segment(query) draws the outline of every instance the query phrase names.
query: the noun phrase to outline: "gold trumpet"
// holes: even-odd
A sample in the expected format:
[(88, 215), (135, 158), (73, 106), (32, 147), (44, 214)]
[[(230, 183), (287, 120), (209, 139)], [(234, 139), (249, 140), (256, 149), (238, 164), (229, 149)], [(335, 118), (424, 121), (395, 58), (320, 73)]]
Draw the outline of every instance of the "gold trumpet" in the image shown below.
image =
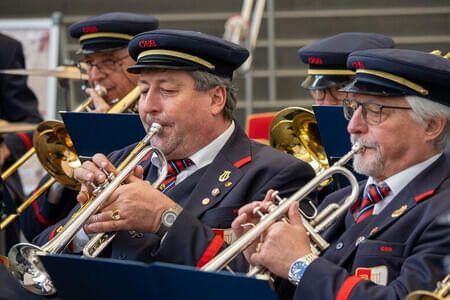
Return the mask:
[(167, 172), (167, 162), (163, 153), (157, 147), (147, 146), (153, 136), (162, 130), (162, 126), (156, 123), (153, 123), (148, 133), (135, 147), (118, 167), (116, 175), (108, 173), (107, 180), (93, 193), (97, 195), (89, 199), (71, 218), (64, 227), (59, 228), (58, 233), (54, 238), (41, 247), (32, 244), (22, 243), (13, 246), (9, 252), (8, 257), (10, 270), (14, 277), (28, 290), (36, 294), (45, 295), (50, 295), (55, 294), (56, 290), (50, 278), (40, 260), (38, 255), (55, 254), (60, 254), (68, 245), (79, 230), (83, 227), (86, 222), (97, 210), (100, 206), (122, 182), (126, 179), (136, 166), (148, 153), (152, 152), (156, 154), (160, 160), (164, 170), (154, 185), (158, 185), (165, 179)]
[[(335, 174), (342, 174), (348, 179), (351, 185), (351, 194), (344, 201), (341, 205), (335, 204), (331, 204), (323, 209), (321, 212), (311, 217), (302, 216), (305, 228), (311, 241), (311, 247), (314, 253), (319, 254), (329, 247), (329, 243), (319, 235), (328, 228), (357, 201), (359, 193), (359, 185), (354, 175), (347, 169), (343, 167), (355, 154), (364, 148), (360, 144), (355, 143), (350, 151), (345, 155), (331, 167), (323, 171), (288, 198), (282, 198), (277, 195), (277, 192), (274, 193), (279, 204), (273, 204), (269, 209), (269, 213), (264, 215), (260, 212), (261, 216), (260, 220), (257, 224), (201, 268), (201, 270), (208, 271), (219, 271), (226, 267), (239, 253), (243, 251), (259, 237), (274, 222), (280, 220), (285, 219), (285, 213), (292, 204), (296, 201), (301, 201), (313, 191), (320, 186), (323, 181)], [(262, 266), (256, 266), (246, 275), (251, 276), (256, 276), (265, 270)]]
[[(14, 171), (34, 154), (36, 153), (41, 164), (52, 177), (46, 182), (18, 207), (15, 213), (8, 215), (0, 224), (0, 231), (4, 229), (26, 209), (54, 183), (57, 181), (69, 188), (79, 190), (79, 184), (73, 178), (73, 169), (82, 165), (81, 164), (75, 150), (71, 139), (65, 128), (64, 123), (60, 121), (44, 121), (38, 125), (33, 135), (33, 147), (25, 154), (12, 166), (2, 174), (2, 181), (10, 176)], [(129, 109), (138, 101), (140, 94), (139, 86), (135, 88), (108, 110), (108, 113), (121, 113)], [(77, 112), (84, 111), (93, 100), (90, 97), (74, 110)], [(102, 93), (100, 88), (98, 88), (98, 93)]]
[(448, 274), (442, 281), (437, 283), (437, 285), (436, 289), (432, 292), (427, 291), (423, 290), (414, 291), (414, 292), (408, 294), (405, 298), (405, 300), (441, 300), (450, 299), (449, 292), (450, 294), (450, 274)]

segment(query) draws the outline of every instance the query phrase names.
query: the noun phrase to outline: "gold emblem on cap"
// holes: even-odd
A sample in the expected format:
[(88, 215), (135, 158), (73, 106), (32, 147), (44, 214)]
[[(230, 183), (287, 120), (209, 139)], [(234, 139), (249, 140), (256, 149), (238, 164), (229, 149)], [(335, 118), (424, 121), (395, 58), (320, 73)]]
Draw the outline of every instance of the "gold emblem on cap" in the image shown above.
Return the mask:
[(232, 184), (232, 182), (228, 181), (223, 185), (226, 187), (230, 187)]
[(377, 232), (378, 231), (378, 227), (374, 227), (370, 232), (370, 236), (371, 235)]
[(208, 205), (210, 202), (210, 198), (205, 198), (202, 200), (202, 204), (204, 205)]
[(220, 189), (219, 188), (215, 188), (211, 191), (211, 195), (214, 196), (216, 196), (220, 194)]
[(407, 205), (403, 205), (403, 206), (396, 210), (392, 213), (392, 217), (395, 218), (403, 214), (407, 208)]
[(218, 178), (220, 182), (224, 182), (229, 179), (231, 173), (232, 172), (227, 170), (223, 172), (219, 177), (220, 178)]

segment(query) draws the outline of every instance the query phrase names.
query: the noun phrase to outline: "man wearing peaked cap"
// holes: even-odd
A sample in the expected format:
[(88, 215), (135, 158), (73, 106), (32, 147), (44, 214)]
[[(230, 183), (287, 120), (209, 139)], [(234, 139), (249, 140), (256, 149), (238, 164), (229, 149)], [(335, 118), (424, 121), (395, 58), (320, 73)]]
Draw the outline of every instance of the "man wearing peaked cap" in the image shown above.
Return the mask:
[[(108, 110), (111, 104), (127, 95), (137, 85), (137, 76), (131, 75), (126, 72), (126, 69), (133, 64), (133, 60), (129, 57), (127, 49), (128, 44), (134, 35), (146, 31), (157, 29), (159, 24), (157, 19), (151, 16), (133, 13), (117, 12), (112, 12), (89, 18), (74, 24), (69, 27), (70, 35), (75, 38), (79, 39), (81, 48), (79, 52), (83, 55), (81, 66), (87, 68), (91, 88), (86, 91), (88, 95), (93, 99), (95, 106), (95, 111), (99, 112), (103, 112)], [(93, 88), (98, 85), (102, 86), (107, 91), (103, 97), (100, 92)]]
[(302, 86), (310, 91), (317, 104), (322, 105), (342, 105), (342, 100), (346, 94), (338, 91), (338, 89), (351, 81), (355, 74), (354, 71), (347, 69), (346, 63), (348, 55), (352, 52), (360, 50), (383, 48), (394, 48), (394, 43), (392, 39), (384, 35), (371, 33), (355, 32), (345, 32), (322, 39), (299, 49), (298, 53), (301, 59), (304, 63), (309, 64), (308, 75), (306, 79), (302, 82)]
[[(360, 199), (322, 235), (331, 245), (319, 256), (311, 252), (308, 238), (295, 205), (291, 206), (288, 213), (290, 224), (276, 223), (269, 228), (259, 252), (248, 251), (246, 255), (252, 264), (262, 264), (282, 278), (289, 279), (293, 285), (281, 280), (278, 291), (285, 295), (294, 292), (294, 299), (402, 299), (413, 290), (434, 290), (437, 281), (443, 280), (447, 272), (442, 265), (444, 257), (450, 253), (450, 227), (438, 221), (440, 214), (449, 214), (450, 172), (449, 165), (443, 153), (450, 131), (450, 98), (449, 93), (450, 63), (447, 59), (423, 52), (398, 49), (375, 49), (353, 52), (348, 56), (347, 66), (354, 69), (356, 74), (353, 82), (340, 90), (348, 94), (344, 101), (344, 114), (349, 120), (348, 129), (353, 143), (359, 143), (365, 147), (353, 157), (354, 170), (370, 177), (359, 183)], [(350, 186), (329, 195), (319, 207), (319, 211), (329, 204), (340, 202), (350, 194)], [(239, 237), (242, 232), (240, 225), (247, 221), (244, 214), (233, 222), (233, 228)], [(249, 213), (250, 205), (240, 209), (240, 214)]]
[[(130, 55), (137, 61), (129, 70), (140, 75), (139, 84), (141, 92), (139, 112), (143, 125), (147, 130), (154, 121), (162, 125), (162, 131), (151, 139), (152, 145), (162, 150), (169, 162), (169, 175), (159, 189), (154, 189), (147, 181), (154, 182), (160, 172), (161, 164), (154, 156), (142, 161), (142, 167), (111, 195), (104, 206), (92, 217), (84, 228), (85, 233), (120, 231), (112, 243), (111, 256), (115, 258), (147, 261), (160, 261), (198, 266), (202, 266), (216, 253), (232, 241), (231, 222), (243, 204), (261, 199), (269, 188), (276, 188), (284, 195), (290, 194), (311, 179), (314, 173), (310, 166), (303, 162), (270, 147), (249, 140), (234, 119), (233, 112), (236, 103), (235, 92), (231, 80), (233, 73), (248, 57), (248, 50), (213, 36), (196, 32), (176, 30), (156, 30), (136, 35), (129, 45)], [(81, 203), (86, 200), (85, 191), (93, 192), (88, 182), (101, 183), (106, 177), (99, 169), (101, 165), (109, 171), (114, 170), (114, 166), (121, 162), (135, 145), (110, 154), (107, 158), (101, 153), (75, 171), (75, 175), (82, 184), (82, 191), (77, 198)], [(242, 256), (235, 263), (236, 270), (245, 272), (248, 266)], [(53, 229), (49, 229), (35, 241), (41, 244), (47, 241)], [(143, 232), (137, 236), (129, 232)], [(82, 237), (77, 237), (76, 244)]]
[[(93, 98), (93, 103), (87, 111), (104, 112), (108, 111), (112, 104), (121, 99), (134, 90), (137, 85), (138, 76), (130, 74), (125, 70), (135, 62), (128, 54), (128, 44), (133, 36), (141, 32), (156, 29), (158, 25), (158, 20), (151, 16), (133, 13), (113, 12), (91, 17), (71, 25), (69, 29), (71, 36), (79, 39), (81, 48), (79, 52), (83, 55), (81, 60), (87, 68), (91, 88), (86, 90), (87, 96)], [(70, 210), (76, 203), (76, 192), (65, 188), (60, 183), (56, 183), (38, 199), (33, 209), (27, 209), (21, 217), (21, 227), (26, 237), (30, 240), (47, 227), (68, 214)], [(105, 90), (106, 95), (101, 96), (94, 86), (100, 86)], [(50, 178), (46, 175), (41, 181), (40, 186)]]

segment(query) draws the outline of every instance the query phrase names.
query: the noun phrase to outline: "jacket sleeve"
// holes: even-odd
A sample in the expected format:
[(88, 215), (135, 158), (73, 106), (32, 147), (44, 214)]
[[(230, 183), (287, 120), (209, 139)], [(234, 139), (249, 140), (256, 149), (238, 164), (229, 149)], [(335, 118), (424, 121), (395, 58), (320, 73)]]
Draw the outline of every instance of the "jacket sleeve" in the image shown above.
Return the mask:
[[(1, 92), (2, 98), (0, 102), (0, 118), (4, 119), (10, 122), (17, 122), (38, 123), (42, 121), (38, 108), (38, 101), (34, 93), (27, 85), (27, 76), (1, 74)], [(13, 159), (17, 159), (32, 146), (32, 132), (24, 132), (6, 135), (4, 140), (11, 152)], [(21, 69), (25, 68), (25, 62), (22, 47), (19, 42), (15, 41), (10, 43), (11, 50), (8, 51), (9, 59), (2, 60), (7, 63), (2, 67), (6, 69)]]
[(448, 226), (440, 225), (434, 220), (421, 235), (419, 240), (415, 243), (408, 256), (403, 263), (399, 272), (399, 276), (393, 280), (386, 286), (378, 285), (369, 280), (364, 280), (351, 274), (344, 269), (330, 262), (323, 258), (318, 259), (308, 266), (305, 273), (296, 289), (294, 299), (303, 299), (307, 298), (322, 299), (336, 299), (340, 300), (353, 299), (403, 299), (409, 293), (415, 290), (433, 290), (437, 282), (443, 279), (445, 275), (442, 265), (443, 258), (449, 253), (450, 245), (450, 231)]
[[(49, 189), (48, 189), (32, 203), (31, 207), (25, 210), (20, 217), (20, 225), (25, 237), (29, 240), (31, 240), (46, 228), (54, 224), (61, 219), (65, 217), (72, 207), (77, 203), (76, 199), (77, 191), (73, 191), (64, 187), (59, 196), (61, 200), (56, 204), (51, 203), (47, 200)], [(39, 189), (41, 186), (51, 178), (49, 175), (45, 175), (36, 188), (32, 193)]]
[[(159, 249), (155, 252), (155, 259), (159, 261), (164, 261), (172, 263), (191, 265), (200, 267), (206, 263), (222, 250), (228, 246), (221, 237), (215, 234), (212, 228), (206, 225), (186, 211), (183, 211), (167, 234)], [(276, 189), (281, 192), (281, 196), (288, 196), (302, 186), (314, 176), (312, 169), (305, 163), (299, 161), (282, 169), (276, 174), (272, 174), (269, 180), (259, 181), (255, 178), (254, 184), (258, 185), (255, 192), (244, 199), (241, 205), (254, 201), (258, 201), (262, 200), (269, 189)], [(243, 255), (239, 255), (231, 265), (234, 271), (248, 272), (248, 264), (244, 259)]]

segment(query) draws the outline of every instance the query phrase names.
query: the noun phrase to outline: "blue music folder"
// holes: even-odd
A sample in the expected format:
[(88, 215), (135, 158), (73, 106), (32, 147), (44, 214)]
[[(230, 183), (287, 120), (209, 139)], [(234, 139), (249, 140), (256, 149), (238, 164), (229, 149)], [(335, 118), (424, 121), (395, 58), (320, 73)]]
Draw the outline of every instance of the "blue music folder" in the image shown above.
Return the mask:
[(113, 151), (123, 148), (139, 141), (144, 137), (146, 133), (138, 114), (131, 114), (123, 113), (117, 114), (85, 112), (60, 112), (66, 128), (71, 138), (78, 156), (82, 159), (88, 159), (98, 152), (107, 155)]
[[(325, 149), (330, 167), (332, 165), (351, 150), (352, 144), (351, 146), (350, 135), (347, 130), (348, 120), (345, 118), (342, 106), (323, 106), (313, 105), (313, 109), (318, 126), (321, 139)], [(351, 161), (346, 164), (345, 167), (352, 171), (358, 181), (367, 178), (366, 176), (354, 172)], [(337, 188), (343, 187), (349, 184), (346, 178), (342, 177), (336, 181)]]
[(203, 272), (193, 267), (162, 263), (147, 264), (138, 262), (99, 258), (84, 258), (73, 255), (48, 255), (41, 257), (43, 264), (50, 275), (61, 299), (82, 299), (86, 300), (91, 299), (95, 300), (106, 299), (110, 300), (119, 299), (129, 299), (138, 300), (142, 299), (163, 300), (181, 299), (210, 300), (240, 300), (259, 299), (276, 300), (277, 296), (271, 289), (266, 281), (250, 278), (242, 274), (233, 274), (222, 272)]

